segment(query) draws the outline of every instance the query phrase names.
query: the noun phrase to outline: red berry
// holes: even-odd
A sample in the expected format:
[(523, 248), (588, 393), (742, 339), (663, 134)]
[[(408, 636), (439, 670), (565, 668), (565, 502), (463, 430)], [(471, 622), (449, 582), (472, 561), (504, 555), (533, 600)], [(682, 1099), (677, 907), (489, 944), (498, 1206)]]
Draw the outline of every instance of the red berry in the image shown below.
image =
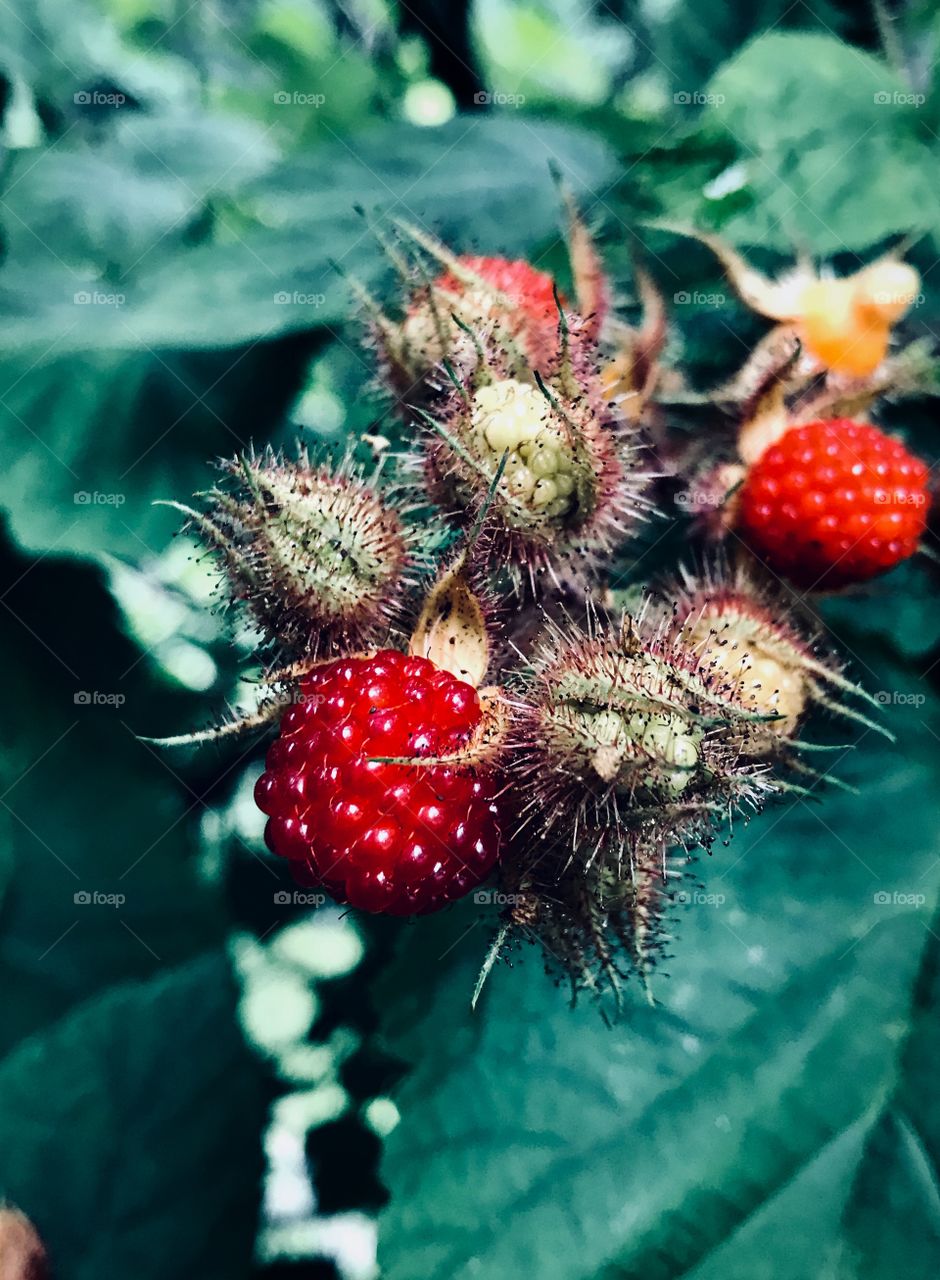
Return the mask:
[[(514, 305), (530, 323), (538, 325), (548, 324), (553, 330), (558, 325), (558, 312), (554, 296), (554, 280), (548, 273), (538, 270), (523, 260), (511, 260), (499, 257), (464, 255), (459, 258), (460, 265), (481, 278), (513, 301)], [(435, 282), (437, 289), (462, 295), (468, 288), (450, 272), (445, 272)]]
[(927, 466), (900, 443), (873, 426), (839, 418), (792, 427), (754, 462), (741, 489), (738, 526), (753, 550), (775, 571), (803, 589), (833, 588), (864, 581), (891, 568), (914, 553), (925, 528), (928, 508)]
[(378, 762), (375, 757), (439, 757), (461, 752), (483, 716), (476, 690), (426, 659), (386, 650), (367, 658), (344, 658), (319, 666), (299, 683), (299, 698), (281, 718), (281, 735), (268, 751), (267, 768), (256, 784), (255, 801), (269, 817), (264, 837), (273, 852), (291, 860), (292, 868), (304, 883), (323, 885), (337, 900), (368, 911), (405, 915), (434, 911), (467, 893), (484, 879), (496, 861), (499, 844), (494, 776), (486, 769), (447, 765), (411, 766)]
[[(456, 260), (461, 268), (479, 278), (491, 289), (503, 295), (505, 301), (501, 301), (481, 287), (447, 269), (433, 281), (439, 311), (447, 308), (447, 298), (454, 298), (454, 311), (475, 330), (495, 333), (499, 344), (510, 339), (518, 348), (526, 361), (540, 366), (551, 360), (557, 351), (559, 316), (552, 276), (533, 267), (525, 261), (486, 256), (463, 255)], [(437, 349), (436, 336), (427, 347), (427, 354), (438, 360), (447, 353)], [(424, 315), (423, 327), (427, 327), (428, 319), (423, 305), (411, 316)], [(467, 344), (467, 340), (455, 332), (456, 349)], [(413, 318), (410, 327), (411, 337), (420, 335), (421, 325), (415, 331)]]

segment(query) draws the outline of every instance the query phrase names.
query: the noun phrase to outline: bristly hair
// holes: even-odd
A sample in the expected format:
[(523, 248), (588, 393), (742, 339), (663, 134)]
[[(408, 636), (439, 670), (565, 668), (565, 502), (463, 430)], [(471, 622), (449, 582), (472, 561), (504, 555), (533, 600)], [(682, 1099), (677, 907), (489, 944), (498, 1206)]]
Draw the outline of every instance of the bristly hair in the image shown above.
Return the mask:
[(526, 798), (516, 835), (529, 844), (560, 827), (571, 834), (564, 864), (577, 863), (587, 869), (599, 861), (619, 871), (633, 835), (688, 849), (711, 842), (721, 824), (738, 812), (756, 812), (779, 787), (766, 762), (749, 759), (744, 749), (749, 736), (768, 718), (735, 704), (728, 696), (728, 681), (684, 646), (674, 644), (665, 626), (645, 613), (637, 617), (625, 616), (618, 629), (590, 614), (587, 629), (549, 619), (529, 670), (517, 681), (511, 769), (515, 785)]
[(302, 446), (294, 459), (270, 450), (219, 462), (224, 481), (203, 495), (204, 511), (171, 502), (218, 560), (227, 584), (230, 603), (249, 612), (277, 661), (329, 654), (383, 640), (393, 628), (427, 564), (426, 535), (412, 518), (420, 503), (401, 480), (383, 484), (377, 467), (368, 477), (349, 452), (335, 465), (313, 462)]
[(525, 870), (512, 861), (501, 869), (503, 923), (484, 962), (474, 997), (474, 1002), (497, 960), (508, 960), (524, 945), (540, 947), (547, 974), (569, 985), (572, 1004), (582, 992), (599, 998), (612, 994), (616, 1011), (620, 1011), (623, 982), (638, 977), (652, 1003), (651, 974), (668, 956), (677, 899), (688, 898), (694, 882), (688, 870), (689, 856), (632, 835), (621, 873), (597, 863), (589, 872), (571, 866), (559, 876), (552, 871), (552, 857)]
[(507, 570), (515, 587), (534, 597), (545, 584), (555, 589), (592, 580), (648, 513), (648, 474), (641, 466), (642, 445), (638, 434), (605, 398), (592, 342), (584, 336), (581, 317), (559, 310), (559, 350), (542, 368), (519, 369), (485, 331), (475, 333), (476, 363), (461, 373), (449, 365), (439, 378), (428, 408), (415, 411), (425, 428), (425, 479), (438, 505), (462, 523), (472, 523), (481, 509), (502, 454), (508, 453), (508, 466), (487, 513), (487, 541), (495, 567)]
[(827, 637), (818, 618), (803, 598), (774, 577), (750, 556), (740, 555), (732, 561), (719, 551), (696, 569), (681, 565), (675, 577), (656, 582), (651, 589), (652, 606), (676, 643), (691, 644), (699, 658), (734, 683), (737, 698), (753, 708), (778, 705), (782, 719), (766, 726), (767, 747), (791, 748), (791, 764), (807, 772), (798, 762), (799, 753), (822, 749), (817, 745), (794, 737), (799, 723), (815, 707), (891, 738), (889, 730), (862, 710), (860, 704), (878, 709), (878, 701), (845, 675), (846, 664)]

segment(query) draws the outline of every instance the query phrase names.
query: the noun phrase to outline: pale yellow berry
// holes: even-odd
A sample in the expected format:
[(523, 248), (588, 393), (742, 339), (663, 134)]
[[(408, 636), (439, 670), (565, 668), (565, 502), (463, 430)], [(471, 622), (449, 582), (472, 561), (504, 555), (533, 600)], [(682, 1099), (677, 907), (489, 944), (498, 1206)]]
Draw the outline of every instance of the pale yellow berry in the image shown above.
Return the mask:
[(485, 385), (474, 394), (471, 412), (471, 425), (476, 432), (482, 433), (491, 449), (500, 454), (507, 449), (516, 450), (523, 441), (535, 439), (544, 428), (551, 411), (546, 398), (534, 387), (514, 379), (506, 379)]
[(513, 379), (502, 379), (479, 388), (474, 394), (470, 410), (472, 438), (479, 455), (495, 469), (503, 455), (508, 453), (503, 484), (515, 501), (525, 504), (539, 519), (560, 520), (569, 514), (575, 489), (572, 449), (565, 432), (554, 420), (552, 407), (545, 395), (529, 383)]
[(698, 746), (688, 725), (677, 717), (663, 717), (657, 716), (648, 725), (643, 735), (642, 744), (645, 750), (658, 757), (668, 767), (665, 777), (668, 787), (675, 792), (682, 791), (690, 782), (699, 759)]
[(513, 494), (527, 498), (531, 498), (535, 484), (535, 479), (531, 472), (524, 466), (520, 466), (508, 477), (508, 487)]

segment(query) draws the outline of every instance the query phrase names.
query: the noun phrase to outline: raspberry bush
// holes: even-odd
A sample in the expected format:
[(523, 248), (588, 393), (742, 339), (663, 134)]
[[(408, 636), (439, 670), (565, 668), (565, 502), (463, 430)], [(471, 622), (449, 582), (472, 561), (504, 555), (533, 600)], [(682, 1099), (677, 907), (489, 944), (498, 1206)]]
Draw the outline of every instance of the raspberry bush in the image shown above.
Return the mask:
[(648, 1278), (889, 1280), (936, 1275), (938, 943), (937, 507), (936, 30), (930, 6), (775, 6), (591, 5), (575, 0), (338, 5), (275, 0), (176, 8), (143, 0), (49, 0), (0, 15), (1, 183), (0, 573), (6, 688), (0, 800), (0, 1274), (198, 1280), (416, 1280)]

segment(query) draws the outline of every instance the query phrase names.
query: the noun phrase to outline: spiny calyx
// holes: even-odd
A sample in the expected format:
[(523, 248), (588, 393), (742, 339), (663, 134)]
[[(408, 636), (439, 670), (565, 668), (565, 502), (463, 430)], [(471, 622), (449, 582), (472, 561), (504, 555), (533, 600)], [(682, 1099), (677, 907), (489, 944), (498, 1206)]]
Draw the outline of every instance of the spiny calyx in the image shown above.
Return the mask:
[(429, 429), (426, 442), (427, 476), (438, 504), (471, 523), (486, 508), (488, 546), (518, 579), (533, 581), (543, 571), (580, 577), (595, 570), (605, 554), (621, 542), (642, 512), (646, 477), (638, 470), (636, 438), (605, 399), (591, 344), (579, 316), (560, 314), (558, 352), (541, 370), (513, 368), (498, 347), (476, 338), (476, 364), (462, 375), (453, 369), (422, 420)]
[(388, 625), (389, 614), (415, 557), (415, 535), (406, 525), (399, 510), (373, 484), (365, 480), (348, 457), (336, 467), (314, 465), (304, 452), (293, 462), (267, 452), (262, 459), (244, 458), (220, 464), (232, 483), (230, 487), (216, 487), (204, 496), (209, 510), (202, 512), (178, 505), (207, 544), (219, 554), (235, 601), (244, 604), (262, 627), (287, 650), (307, 654), (327, 649), (336, 642), (357, 643), (381, 635)]
[(742, 563), (734, 567), (719, 563), (698, 576), (684, 569), (678, 580), (661, 586), (664, 608), (671, 617), (670, 639), (677, 648), (687, 648), (710, 677), (717, 696), (756, 716), (742, 742), (742, 751), (754, 757), (780, 753), (784, 747), (811, 749), (810, 744), (797, 740), (797, 731), (813, 705), (883, 733), (884, 729), (861, 712), (850, 699), (874, 701), (843, 675), (840, 664), (821, 639), (817, 625), (798, 614), (784, 592)]

